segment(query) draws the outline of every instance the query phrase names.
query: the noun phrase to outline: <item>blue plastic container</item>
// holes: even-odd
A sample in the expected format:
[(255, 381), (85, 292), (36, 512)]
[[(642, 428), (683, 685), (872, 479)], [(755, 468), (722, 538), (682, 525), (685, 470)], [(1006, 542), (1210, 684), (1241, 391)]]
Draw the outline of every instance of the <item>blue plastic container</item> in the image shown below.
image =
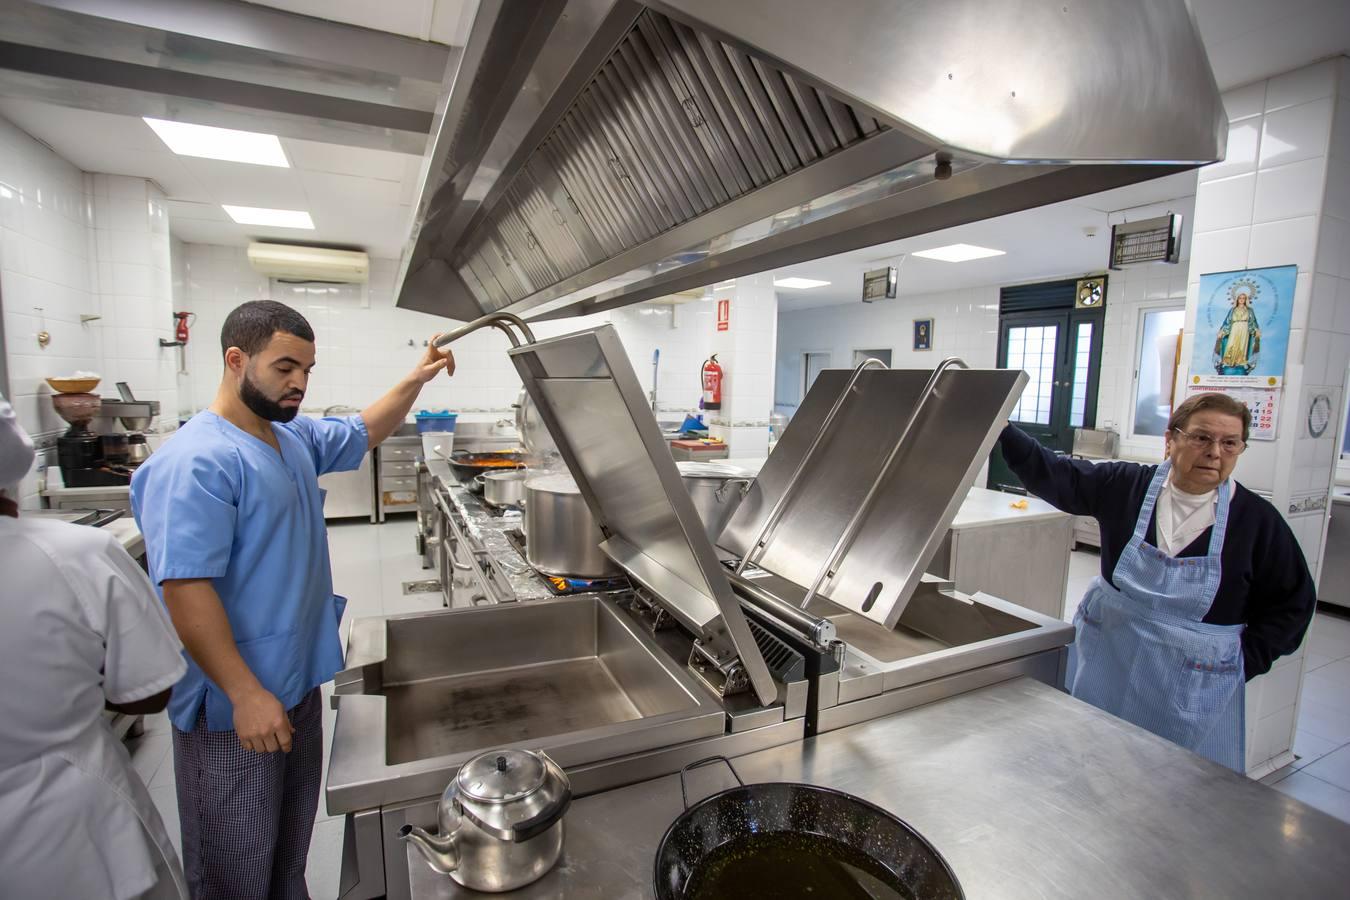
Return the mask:
[(437, 432), (454, 432), (458, 413), (452, 413), (444, 410), (435, 412), (422, 410), (415, 415), (418, 434)]

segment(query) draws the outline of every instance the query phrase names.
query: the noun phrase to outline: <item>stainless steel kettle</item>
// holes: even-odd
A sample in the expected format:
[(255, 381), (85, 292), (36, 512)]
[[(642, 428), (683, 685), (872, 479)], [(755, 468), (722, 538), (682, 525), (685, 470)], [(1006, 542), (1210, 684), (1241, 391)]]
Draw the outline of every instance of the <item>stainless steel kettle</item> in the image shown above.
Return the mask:
[(444, 792), (438, 806), (438, 834), (434, 835), (417, 826), (404, 825), (398, 837), (413, 844), (435, 871), (446, 874), (465, 887), (484, 892), (512, 891), (544, 876), (560, 858), (563, 844), (563, 817), (572, 799), (569, 781), (561, 768), (542, 751), (505, 749), (486, 752), (466, 762)]

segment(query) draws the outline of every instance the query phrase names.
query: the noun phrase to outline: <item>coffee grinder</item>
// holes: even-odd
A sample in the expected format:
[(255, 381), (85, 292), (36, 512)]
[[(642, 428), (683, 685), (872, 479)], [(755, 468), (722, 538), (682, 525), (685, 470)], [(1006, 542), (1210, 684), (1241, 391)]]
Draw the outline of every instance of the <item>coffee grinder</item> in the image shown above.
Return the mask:
[(86, 392), (57, 393), (51, 397), (55, 411), (72, 427), (57, 440), (58, 461), (66, 487), (96, 487), (126, 485), (130, 483), (131, 470), (124, 465), (110, 465), (104, 456), (102, 437), (89, 429), (89, 423), (101, 413), (102, 402), (98, 394)]

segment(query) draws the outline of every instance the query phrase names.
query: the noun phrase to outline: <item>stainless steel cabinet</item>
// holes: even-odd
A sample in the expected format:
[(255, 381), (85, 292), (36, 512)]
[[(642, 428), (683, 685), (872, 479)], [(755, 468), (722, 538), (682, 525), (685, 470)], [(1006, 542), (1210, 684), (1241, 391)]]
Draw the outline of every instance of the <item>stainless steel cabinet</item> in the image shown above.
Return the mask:
[(378, 521), (374, 495), (374, 450), (365, 454), (359, 468), (355, 471), (329, 473), (319, 478), (319, 487), (324, 493), (324, 519), (355, 517), (367, 518), (373, 523)]
[(1338, 487), (1333, 500), (1327, 536), (1322, 560), (1317, 600), (1350, 608), (1350, 490)]
[(379, 468), (377, 497), (380, 522), (390, 513), (416, 512), (418, 507), (418, 493), (416, 461), (421, 452), (421, 436), (412, 435), (397, 435), (386, 440), (378, 449)]

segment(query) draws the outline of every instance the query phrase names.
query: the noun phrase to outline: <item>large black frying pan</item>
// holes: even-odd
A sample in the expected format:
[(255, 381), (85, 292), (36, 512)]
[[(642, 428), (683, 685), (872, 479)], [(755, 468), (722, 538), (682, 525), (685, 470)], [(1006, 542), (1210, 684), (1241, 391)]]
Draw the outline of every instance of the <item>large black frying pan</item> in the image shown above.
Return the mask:
[[(835, 790), (805, 784), (778, 782), (746, 785), (725, 757), (713, 756), (688, 765), (680, 773), (685, 810), (667, 829), (655, 856), (654, 889), (659, 900), (741, 900), (758, 896), (787, 900), (800, 897), (836, 900), (930, 900), (963, 900), (964, 895), (947, 862), (922, 836), (901, 820), (871, 803)], [(689, 806), (683, 776), (690, 769), (718, 760), (727, 764), (739, 784)]]
[(491, 472), (522, 468), (526, 465), (524, 453), (517, 451), (504, 451), (475, 453), (467, 451), (453, 451), (447, 460), (455, 476), (462, 486), (476, 493), (482, 493), (482, 485), (474, 482), (478, 475)]

